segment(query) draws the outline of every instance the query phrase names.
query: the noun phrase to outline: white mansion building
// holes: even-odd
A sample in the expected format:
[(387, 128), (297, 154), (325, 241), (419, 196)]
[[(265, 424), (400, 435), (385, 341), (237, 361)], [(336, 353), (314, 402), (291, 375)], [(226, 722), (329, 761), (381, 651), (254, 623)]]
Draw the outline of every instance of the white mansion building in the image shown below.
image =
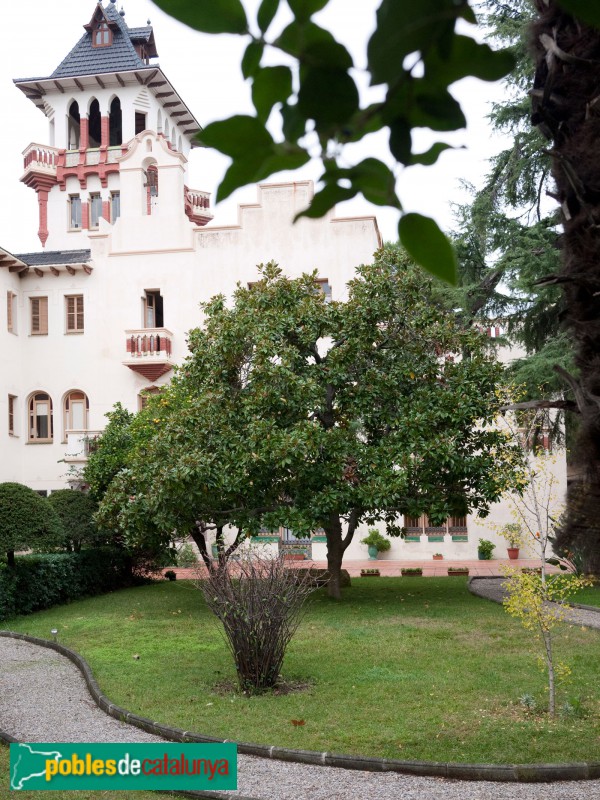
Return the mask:
[[(82, 37), (50, 76), (15, 80), (16, 87), (48, 118), (48, 144), (32, 143), (25, 149), (22, 181), (37, 193), (39, 252), (14, 254), (0, 247), (0, 288), (5, 301), (0, 305), (1, 372), (0, 481), (19, 481), (44, 494), (67, 485), (68, 465), (85, 463), (87, 440), (105, 426), (105, 414), (117, 402), (137, 411), (146, 393), (169, 381), (173, 365), (186, 356), (186, 331), (200, 323), (198, 304), (219, 292), (230, 296), (238, 283), (257, 280), (256, 264), (275, 259), (291, 277), (315, 269), (332, 298), (342, 298), (356, 265), (369, 261), (381, 242), (375, 217), (304, 219), (292, 225), (293, 216), (311, 202), (312, 185), (309, 181), (259, 186), (256, 204), (240, 206), (237, 226), (213, 226), (209, 194), (188, 186), (188, 163), (200, 125), (158, 64), (152, 26), (129, 28), (113, 1), (96, 7)], [(421, 558), (439, 550), (449, 557), (474, 557), (479, 537), (495, 539), (489, 530), (470, 519), (450, 520), (443, 529), (428, 528), (426, 519), (413, 520), (408, 541), (394, 540), (389, 558)], [(345, 558), (367, 557), (358, 534)], [(325, 546), (317, 535), (312, 544), (313, 558), (325, 558)], [(504, 543), (499, 543), (497, 555), (504, 556)]]

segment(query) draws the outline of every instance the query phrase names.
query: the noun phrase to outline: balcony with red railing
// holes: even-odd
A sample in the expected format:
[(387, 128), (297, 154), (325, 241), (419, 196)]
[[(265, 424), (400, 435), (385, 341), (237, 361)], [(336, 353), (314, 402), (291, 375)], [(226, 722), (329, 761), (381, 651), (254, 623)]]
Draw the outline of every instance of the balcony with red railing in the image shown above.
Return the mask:
[(185, 213), (192, 222), (199, 226), (206, 225), (214, 216), (210, 208), (210, 194), (206, 192), (190, 189), (184, 185), (185, 201)]
[(173, 368), (174, 362), (172, 358), (172, 344), (173, 334), (167, 328), (147, 328), (143, 329), (126, 330), (126, 359), (122, 362), (125, 366), (142, 375), (152, 382)]

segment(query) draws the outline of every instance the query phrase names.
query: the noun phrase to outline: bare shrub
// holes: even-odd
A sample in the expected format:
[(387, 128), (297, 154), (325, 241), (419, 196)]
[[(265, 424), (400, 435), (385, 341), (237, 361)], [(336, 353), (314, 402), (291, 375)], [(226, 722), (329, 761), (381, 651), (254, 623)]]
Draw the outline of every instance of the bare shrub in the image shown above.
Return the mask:
[(225, 638), (234, 658), (240, 689), (247, 692), (259, 693), (276, 686), (286, 649), (302, 618), (305, 600), (315, 587), (306, 570), (298, 571), (285, 565), (282, 557), (272, 557), (253, 549), (196, 581), (206, 602), (223, 626)]

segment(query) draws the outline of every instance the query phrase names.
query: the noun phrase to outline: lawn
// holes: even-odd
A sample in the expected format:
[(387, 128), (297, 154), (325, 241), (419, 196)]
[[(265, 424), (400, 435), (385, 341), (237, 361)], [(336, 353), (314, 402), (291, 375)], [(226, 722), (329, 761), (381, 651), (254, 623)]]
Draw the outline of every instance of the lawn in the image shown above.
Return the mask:
[(572, 602), (578, 603), (580, 604), (600, 607), (600, 585), (596, 583), (596, 585), (582, 589), (572, 598)]
[(498, 605), (470, 595), (462, 578), (382, 578), (355, 580), (340, 604), (329, 600), (322, 589), (312, 596), (306, 617), (290, 647), (284, 665), (284, 679), (306, 685), (302, 691), (253, 697), (240, 695), (227, 686), (236, 679), (231, 657), (197, 590), (188, 582), (165, 582), (82, 601), (6, 622), (3, 627), (45, 637), (57, 626), (60, 641), (82, 653), (90, 663), (104, 693), (116, 703), (136, 713), (183, 728), (231, 739), (307, 749), (395, 758), (485, 762), (538, 762), (596, 759), (600, 742), (600, 688), (596, 677), (600, 654), (600, 635), (592, 630), (563, 626), (556, 656), (574, 669), (569, 684), (561, 690), (559, 706), (568, 700), (576, 711), (551, 722), (544, 714), (527, 712), (518, 701), (523, 694), (533, 695), (540, 707), (545, 703), (544, 679), (527, 632)]

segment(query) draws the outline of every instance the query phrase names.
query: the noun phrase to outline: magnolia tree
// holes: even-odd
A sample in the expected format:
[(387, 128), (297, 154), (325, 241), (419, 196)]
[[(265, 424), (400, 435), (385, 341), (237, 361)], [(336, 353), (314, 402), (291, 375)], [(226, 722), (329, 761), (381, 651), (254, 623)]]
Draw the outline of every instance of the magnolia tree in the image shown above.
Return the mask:
[(547, 574), (547, 562), (555, 563), (555, 559), (549, 557), (554, 530), (559, 521), (564, 505), (564, 483), (560, 477), (559, 460), (564, 458), (564, 451), (553, 452), (536, 442), (536, 433), (544, 428), (545, 420), (538, 411), (527, 419), (522, 413), (520, 428), (514, 414), (509, 414), (506, 421), (509, 436), (523, 453), (521, 482), (524, 490), (518, 494), (511, 494), (509, 498), (515, 520), (508, 535), (519, 532), (528, 547), (540, 560), (541, 567), (539, 575), (535, 570), (522, 572), (510, 567), (504, 569), (507, 579), (504, 584), (507, 591), (504, 604), (508, 613), (520, 619), (525, 628), (541, 642), (543, 650), (542, 662), (547, 673), (549, 698), (548, 709), (550, 715), (555, 716), (557, 679), (569, 673), (568, 665), (556, 662), (553, 646), (554, 629), (565, 617), (565, 601), (589, 582), (585, 577), (573, 574)]
[(284, 525), (304, 536), (321, 527), (326, 532), (330, 595), (339, 598), (341, 561), (360, 523), (384, 523), (390, 536), (402, 535), (398, 515), (427, 513), (434, 521), (476, 510), (485, 515), (490, 505), (515, 483), (517, 450), (495, 426), (502, 367), (485, 355), (485, 336), (459, 327), (453, 314), (443, 307), (435, 286), (398, 248), (388, 247), (377, 253), (374, 265), (361, 267), (349, 286), (346, 302), (327, 302), (312, 274), (289, 280), (274, 263), (260, 267), (262, 278), (253, 288), (238, 287), (230, 307), (221, 295), (204, 305), (205, 324), (188, 335), (191, 353), (166, 391), (151, 404), (142, 440), (109, 488), (100, 510), (104, 523), (108, 517), (130, 538), (188, 532), (201, 520), (218, 531), (229, 525), (237, 532), (232, 547), (247, 536)]

